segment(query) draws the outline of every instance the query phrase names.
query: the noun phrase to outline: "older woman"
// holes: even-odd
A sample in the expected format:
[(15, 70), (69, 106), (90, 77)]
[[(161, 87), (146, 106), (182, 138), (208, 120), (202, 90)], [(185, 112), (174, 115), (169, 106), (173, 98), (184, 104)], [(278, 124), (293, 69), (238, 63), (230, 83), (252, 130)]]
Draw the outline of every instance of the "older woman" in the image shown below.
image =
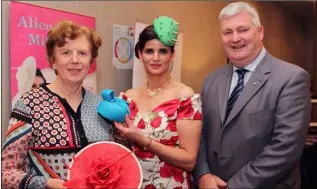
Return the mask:
[(94, 142), (106, 140), (113, 140), (111, 128), (111, 125), (98, 115), (95, 108), (102, 100), (100, 97), (88, 91), (83, 88), (83, 81), (87, 74), (91, 64), (98, 55), (98, 49), (102, 43), (100, 37), (94, 32), (88, 28), (76, 24), (69, 21), (64, 21), (59, 23), (49, 31), (46, 46), (47, 54), (50, 65), (57, 73), (57, 79), (50, 84), (42, 85), (37, 89), (33, 89), (23, 95), (20, 100), (16, 103), (11, 116), (10, 125), (7, 133), (2, 155), (2, 188), (32, 188), (36, 189), (53, 188), (64, 188), (63, 183), (67, 176), (67, 166), (71, 161), (73, 156), (80, 150), (89, 144)]
[(128, 116), (126, 124), (114, 123), (121, 136), (133, 142), (134, 151), (140, 162), (143, 170), (143, 187), (148, 188), (189, 188), (189, 183), (191, 172), (195, 165), (199, 147), (199, 143), (201, 131), (201, 116), (200, 95), (195, 93), (191, 88), (180, 82), (173, 80), (170, 74), (169, 69), (174, 56), (174, 47), (177, 36), (178, 30), (177, 22), (168, 17), (160, 17), (154, 20), (154, 24), (147, 27), (140, 33), (138, 42), (135, 48), (135, 55), (142, 61), (147, 76), (147, 80), (144, 85), (127, 91), (122, 97), (130, 102), (130, 115)]

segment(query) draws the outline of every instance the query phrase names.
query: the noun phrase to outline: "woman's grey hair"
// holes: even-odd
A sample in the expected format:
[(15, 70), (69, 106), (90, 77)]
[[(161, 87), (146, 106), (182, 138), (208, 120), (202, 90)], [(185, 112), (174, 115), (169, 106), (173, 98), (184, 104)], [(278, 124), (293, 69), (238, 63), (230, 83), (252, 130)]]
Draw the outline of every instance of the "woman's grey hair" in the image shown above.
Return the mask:
[(252, 20), (253, 24), (257, 27), (261, 25), (258, 13), (257, 13), (256, 9), (249, 4), (244, 2), (234, 2), (236, 3), (232, 3), (228, 4), (225, 8), (223, 8), (219, 15), (219, 20), (223, 19), (222, 18), (235, 15), (245, 11), (249, 13), (249, 14), (252, 18)]

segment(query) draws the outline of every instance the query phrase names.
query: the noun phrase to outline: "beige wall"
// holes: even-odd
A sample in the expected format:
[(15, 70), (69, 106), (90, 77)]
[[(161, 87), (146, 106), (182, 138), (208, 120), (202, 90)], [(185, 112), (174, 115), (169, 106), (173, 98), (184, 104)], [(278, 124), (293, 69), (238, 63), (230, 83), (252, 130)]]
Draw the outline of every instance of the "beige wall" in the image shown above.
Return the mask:
[[(110, 88), (114, 89), (116, 93), (124, 91), (132, 86), (132, 70), (117, 70), (112, 67), (111, 55), (112, 39), (112, 24), (133, 25), (137, 21), (150, 24), (154, 18), (160, 15), (168, 15), (176, 19), (180, 24), (180, 29), (184, 35), (182, 65), (182, 81), (186, 84), (193, 88), (196, 92), (200, 92), (202, 83), (208, 72), (213, 71), (226, 63), (226, 56), (221, 45), (219, 29), (219, 24), (217, 18), (221, 8), (227, 4), (226, 2), (204, 1), (175, 1), (131, 2), (91, 1), (28, 1), (28, 3), (64, 10), (96, 17), (96, 29), (105, 42), (100, 50), (97, 65), (98, 93), (104, 88)], [(289, 19), (289, 14), (270, 2), (256, 2), (255, 5), (259, 10), (263, 24), (265, 28), (265, 38), (264, 42), (267, 48), (272, 54), (294, 63), (301, 64), (303, 46), (301, 29), (297, 27), (294, 19)], [(9, 81), (9, 2), (7, 1), (2, 1), (2, 6), (3, 14), (2, 21), (3, 25), (2, 30), (3, 37), (2, 50), (3, 48), (2, 77), (3, 81)], [(2, 84), (3, 91), (2, 102), (2, 132), (6, 131), (10, 112), (10, 90), (4, 90), (9, 88), (9, 82)]]

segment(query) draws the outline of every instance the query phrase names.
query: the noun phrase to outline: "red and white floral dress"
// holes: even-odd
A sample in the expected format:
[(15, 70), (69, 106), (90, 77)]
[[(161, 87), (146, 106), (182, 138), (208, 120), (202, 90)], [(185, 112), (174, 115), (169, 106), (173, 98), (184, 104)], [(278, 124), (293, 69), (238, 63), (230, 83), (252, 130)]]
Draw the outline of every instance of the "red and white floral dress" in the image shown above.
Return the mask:
[[(167, 101), (159, 105), (148, 113), (147, 117), (143, 117), (139, 111), (136, 103), (131, 99), (127, 97), (121, 92), (120, 97), (128, 101), (130, 110), (130, 116), (134, 123), (141, 132), (158, 142), (162, 144), (177, 148), (179, 145), (179, 140), (176, 125), (177, 120), (202, 120), (200, 94), (195, 94), (188, 97), (178, 98)], [(143, 171), (143, 183), (142, 188), (149, 189), (159, 188), (158, 189), (164, 188), (175, 189), (189, 188), (191, 173), (183, 170), (165, 162), (156, 155), (148, 151), (143, 151), (143, 149), (137, 146), (132, 146), (133, 150), (138, 158)]]

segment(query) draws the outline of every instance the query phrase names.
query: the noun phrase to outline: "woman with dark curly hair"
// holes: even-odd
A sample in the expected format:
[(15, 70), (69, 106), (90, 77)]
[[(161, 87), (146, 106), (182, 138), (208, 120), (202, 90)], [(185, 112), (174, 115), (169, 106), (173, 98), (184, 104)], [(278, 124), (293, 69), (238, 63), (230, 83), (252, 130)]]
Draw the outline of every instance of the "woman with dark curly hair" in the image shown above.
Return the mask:
[(48, 39), (46, 45), (47, 54), (50, 66), (56, 71), (57, 75), (56, 80), (49, 84), (42, 85), (25, 93), (16, 103), (11, 116), (10, 125), (6, 135), (6, 141), (3, 148), (2, 159), (2, 188), (32, 188), (36, 189), (53, 188), (64, 188), (63, 184), (67, 177), (67, 166), (71, 161), (73, 156), (80, 150), (89, 144), (100, 141), (113, 141), (111, 125), (99, 116), (95, 108), (102, 100), (102, 98), (88, 91), (83, 88), (83, 81), (87, 74), (91, 64), (98, 55), (98, 50), (102, 43), (101, 39), (97, 34), (87, 27), (81, 26), (69, 21), (60, 22), (48, 32)]

